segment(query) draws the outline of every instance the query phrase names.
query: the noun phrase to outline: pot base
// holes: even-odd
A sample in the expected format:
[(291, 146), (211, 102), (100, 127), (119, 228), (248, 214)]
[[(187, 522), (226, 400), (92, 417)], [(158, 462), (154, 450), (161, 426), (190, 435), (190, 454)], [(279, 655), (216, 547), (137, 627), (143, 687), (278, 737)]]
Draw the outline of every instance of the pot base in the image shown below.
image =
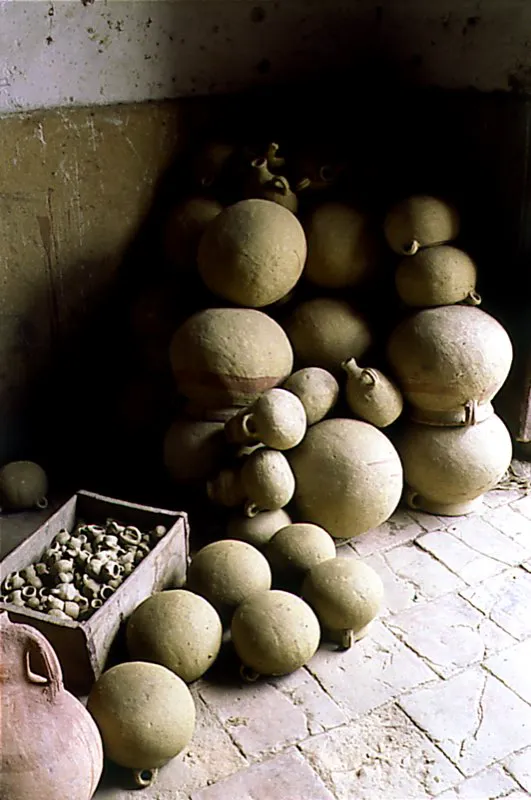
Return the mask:
[(483, 494), (467, 502), (459, 503), (440, 503), (432, 501), (423, 497), (412, 489), (407, 489), (406, 496), (406, 500), (408, 507), (414, 510), (419, 510), (430, 514), (444, 516), (462, 516), (474, 513), (478, 513), (483, 507)]

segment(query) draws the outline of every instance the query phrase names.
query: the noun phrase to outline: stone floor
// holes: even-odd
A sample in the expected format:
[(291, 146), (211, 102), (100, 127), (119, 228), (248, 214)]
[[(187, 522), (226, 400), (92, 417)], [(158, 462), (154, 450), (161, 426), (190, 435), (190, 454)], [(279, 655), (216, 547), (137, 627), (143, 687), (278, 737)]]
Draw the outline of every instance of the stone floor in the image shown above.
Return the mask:
[(481, 515), (448, 519), (400, 509), (381, 527), (340, 548), (341, 557), (361, 557), (378, 571), (386, 586), (386, 607), (369, 636), (345, 653), (323, 646), (306, 668), (284, 678), (248, 685), (236, 683), (237, 667), (229, 661), (212, 679), (191, 686), (197, 709), (197, 728), (189, 748), (160, 771), (156, 785), (141, 792), (128, 787), (128, 774), (109, 766), (95, 800), (287, 800), (413, 800), (436, 797), (440, 800), (521, 800), (531, 797), (531, 495), (511, 489), (488, 493)]

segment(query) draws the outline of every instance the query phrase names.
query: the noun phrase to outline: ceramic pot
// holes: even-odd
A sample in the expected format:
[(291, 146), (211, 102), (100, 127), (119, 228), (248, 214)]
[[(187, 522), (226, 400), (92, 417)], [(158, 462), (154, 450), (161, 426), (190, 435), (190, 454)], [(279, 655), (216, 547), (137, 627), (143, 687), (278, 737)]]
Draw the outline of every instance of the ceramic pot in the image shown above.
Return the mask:
[(48, 480), (45, 471), (37, 464), (30, 461), (15, 461), (4, 465), (0, 470), (0, 508), (16, 510), (35, 508), (45, 509), (47, 505)]
[(217, 473), (221, 468), (227, 447), (224, 434), (224, 424), (220, 422), (213, 422), (193, 420), (183, 417), (174, 421), (165, 435), (163, 446), (163, 455), (165, 467), (173, 480), (178, 483), (191, 483), (203, 481)]
[(274, 510), (282, 508), (290, 502), (295, 490), (295, 480), (289, 463), (283, 453), (271, 449), (263, 448), (254, 452), (245, 459), (241, 471), (241, 481), (247, 500), (244, 509), (247, 516), (252, 516), (264, 510)]
[(237, 444), (250, 444), (259, 442), (277, 450), (284, 450), (292, 448), (302, 441), (307, 427), (305, 410), (301, 401), (292, 393), (284, 389), (275, 388), (266, 392), (246, 410), (240, 412), (226, 424), (225, 430), (228, 441)]
[(399, 456), (391, 442), (380, 430), (365, 422), (349, 419), (327, 419), (309, 428), (302, 444), (287, 454), (296, 482), (295, 502), (301, 519), (321, 526), (335, 538), (344, 539), (351, 538), (379, 525), (391, 515), (397, 506), (402, 493), (403, 475)]
[(227, 534), (229, 538), (240, 540), (248, 543), (258, 548), (262, 548), (281, 528), (291, 524), (291, 518), (284, 509), (277, 509), (273, 511), (263, 511), (252, 517), (239, 513), (233, 515), (229, 520), (227, 528)]
[(340, 373), (342, 362), (350, 357), (361, 358), (371, 344), (371, 334), (364, 318), (345, 301), (323, 297), (306, 301), (297, 306), (284, 325), (297, 359), (302, 366), (315, 366), (323, 368), (336, 375)]
[(165, 257), (170, 265), (178, 271), (194, 270), (196, 266), (199, 242), (208, 224), (220, 214), (223, 209), (222, 205), (212, 198), (201, 196), (196, 196), (187, 199), (170, 210), (165, 227), (163, 243)]
[(216, 477), (208, 481), (206, 486), (208, 498), (215, 504), (222, 505), (228, 508), (235, 508), (243, 505), (246, 499), (246, 493), (241, 480), (241, 472), (239, 468), (227, 467), (220, 470)]
[(197, 153), (193, 159), (192, 164), (192, 173), (194, 181), (197, 185), (205, 189), (215, 186), (224, 176), (230, 163), (233, 159), (236, 150), (235, 146), (226, 142), (213, 141), (205, 144)]
[(387, 348), (388, 359), (406, 400), (413, 406), (412, 414), (416, 421), (434, 425), (467, 425), (479, 422), (493, 413), (490, 402), (506, 380), (511, 365), (513, 352), (508, 334), (498, 321), (480, 309), (458, 305), (451, 305), (421, 311), (401, 323), (392, 333)]
[(398, 266), (395, 276), (396, 289), (403, 302), (410, 306), (419, 307), (434, 307), (463, 302), (472, 305), (480, 305), (481, 298), (476, 291), (476, 266), (470, 257), (463, 251), (448, 245), (439, 245), (421, 250), (413, 256), (404, 258)]
[(0, 796), (6, 800), (56, 800), (61, 797), (70, 800), (91, 800), (103, 770), (103, 755), (101, 738), (93, 719), (78, 700), (63, 688), (61, 668), (54, 650), (43, 635), (31, 627), (9, 621), (7, 613), (0, 614), (0, 641), (2, 670), (0, 675), (1, 695), (2, 743), (0, 750)]
[(336, 557), (336, 548), (332, 537), (322, 528), (311, 523), (296, 523), (288, 525), (277, 532), (266, 545), (264, 552), (271, 566), (273, 573), (279, 581), (288, 584), (292, 579), (300, 579), (309, 570), (317, 564)]
[(304, 225), (307, 238), (308, 252), (304, 275), (312, 283), (322, 287), (339, 288), (358, 285), (369, 275), (376, 262), (378, 251), (377, 242), (368, 216), (353, 207), (337, 202), (330, 202), (319, 206), (311, 212)]
[(339, 395), (339, 385), (335, 377), (328, 371), (319, 367), (306, 367), (292, 374), (283, 384), (283, 388), (295, 394), (301, 401), (305, 409), (308, 425), (312, 425), (323, 419), (332, 409), (336, 403)]
[(262, 199), (247, 199), (228, 207), (209, 224), (201, 239), (198, 252), (198, 265), (200, 274), (206, 286), (217, 295), (238, 305), (255, 308), (269, 305), (283, 298), (295, 285), (301, 276), (306, 258), (306, 240), (302, 226), (292, 212), (275, 202)]
[(397, 420), (403, 409), (403, 398), (398, 388), (379, 370), (372, 368), (362, 368), (357, 365), (356, 360), (352, 358), (342, 363), (343, 368), (347, 374), (346, 397), (348, 405), (355, 415), (379, 428), (387, 427)]
[(452, 516), (468, 513), (476, 508), (482, 495), (497, 484), (509, 466), (512, 455), (511, 436), (499, 416), (493, 415), (486, 420), (473, 426), (440, 428), (409, 422), (396, 443), (403, 463), (405, 481), (408, 488), (406, 499), (410, 507), (424, 510), (430, 513)]
[(293, 354), (289, 340), (281, 327), (264, 313), (253, 309), (217, 308), (199, 312), (188, 319), (176, 332), (170, 345), (170, 359), (178, 390), (202, 411), (249, 405), (263, 392), (279, 384), (292, 372)]
[(384, 221), (384, 233), (388, 244), (395, 253), (412, 256), (421, 248), (445, 243), (453, 240), (458, 236), (460, 228), (460, 221), (458, 212), (452, 205), (438, 198), (426, 195), (416, 195), (403, 200), (390, 209)]
[(298, 209), (298, 200), (296, 194), (291, 191), (288, 180), (284, 177), (275, 174), (270, 171), (267, 158), (257, 158), (252, 161), (251, 166), (251, 174), (248, 179), (245, 194), (246, 198), (260, 198), (277, 203), (295, 214)]

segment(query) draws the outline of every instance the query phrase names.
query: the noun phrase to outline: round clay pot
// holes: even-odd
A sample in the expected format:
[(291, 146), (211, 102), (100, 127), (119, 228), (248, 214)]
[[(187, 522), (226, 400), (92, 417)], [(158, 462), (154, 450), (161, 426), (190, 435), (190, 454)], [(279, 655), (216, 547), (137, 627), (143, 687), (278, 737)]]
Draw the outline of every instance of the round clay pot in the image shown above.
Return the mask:
[(187, 199), (172, 209), (169, 213), (165, 228), (164, 239), (164, 253), (169, 263), (178, 270), (187, 270), (194, 269), (196, 265), (199, 242), (208, 224), (222, 212), (223, 206), (210, 197), (196, 196)]
[(239, 305), (257, 308), (269, 305), (279, 300), (293, 288), (301, 276), (306, 257), (306, 241), (303, 229), (296, 217), (287, 209), (270, 200), (248, 199), (239, 202), (227, 208), (207, 227), (199, 245), (198, 256), (199, 271), (206, 286), (214, 293)]
[(206, 189), (213, 186), (218, 183), (223, 176), (235, 153), (236, 149), (234, 145), (224, 142), (213, 141), (204, 145), (195, 156), (192, 163), (192, 174), (197, 185)]
[(4, 465), (0, 470), (0, 508), (16, 510), (29, 509), (34, 507), (43, 509), (47, 507), (48, 480), (45, 471), (37, 464), (30, 461), (15, 461)]
[(209, 499), (214, 503), (230, 508), (235, 508), (243, 505), (246, 499), (246, 495), (241, 478), (241, 469), (232, 467), (227, 467), (220, 470), (216, 477), (208, 481), (206, 486)]
[(291, 524), (291, 518), (283, 508), (270, 511), (263, 511), (251, 517), (241, 514), (234, 514), (228, 522), (227, 533), (230, 538), (240, 540), (248, 543), (258, 548), (262, 548), (275, 534), (279, 530), (284, 527)]
[(343, 363), (343, 368), (347, 374), (346, 397), (348, 405), (354, 414), (377, 427), (382, 428), (389, 426), (398, 419), (403, 409), (403, 398), (398, 388), (379, 370), (372, 368), (362, 368), (357, 365), (356, 361), (352, 358)]
[(222, 624), (218, 614), (211, 604), (203, 597), (182, 589), (154, 593), (140, 604), (129, 618), (126, 630), (128, 651), (133, 659), (157, 663), (168, 668), (187, 683), (191, 683), (203, 675), (214, 662), (220, 650), (223, 631)]
[(212, 543), (202, 548), (192, 559), (189, 570), (187, 588), (203, 596), (225, 617), (232, 612), (241, 602), (254, 593), (269, 589), (271, 585), (271, 571), (267, 560), (255, 547), (241, 541), (227, 539)]
[(377, 245), (369, 217), (355, 208), (336, 202), (329, 202), (316, 207), (310, 214), (305, 224), (308, 248), (308, 253), (304, 274), (310, 282), (322, 287), (339, 288), (358, 285), (369, 275), (375, 264), (378, 252)]
[(249, 444), (259, 442), (278, 450), (285, 450), (294, 447), (302, 441), (307, 427), (305, 410), (301, 401), (292, 393), (284, 389), (275, 388), (266, 392), (246, 410), (240, 412), (226, 424), (225, 430), (228, 441), (237, 444)]
[(481, 299), (475, 290), (476, 284), (476, 266), (470, 257), (463, 251), (448, 245), (440, 245), (421, 250), (411, 257), (404, 258), (398, 266), (395, 276), (396, 289), (403, 302), (410, 306), (419, 307), (434, 307), (464, 302), (471, 305), (479, 305)]
[(71, 800), (90, 800), (97, 787), (103, 768), (103, 754), (101, 737), (92, 718), (77, 699), (63, 688), (61, 668), (55, 652), (43, 634), (28, 625), (10, 622), (6, 611), (0, 614), (1, 691), (0, 708), (2, 723), (2, 746), (0, 750), (0, 796), (5, 800), (55, 800), (62, 797)]
[(253, 516), (261, 511), (279, 509), (288, 504), (292, 498), (295, 490), (295, 480), (289, 463), (283, 453), (276, 450), (263, 448), (254, 452), (245, 459), (241, 471), (241, 481), (247, 500), (244, 512), (249, 516)]
[(413, 413), (415, 420), (429, 424), (466, 425), (481, 421), (492, 413), (490, 402), (506, 380), (512, 361), (512, 345), (507, 333), (497, 320), (478, 308), (455, 305), (422, 310), (401, 323), (392, 333), (388, 345), (388, 359), (395, 373), (404, 396), (414, 407)]
[(295, 394), (301, 401), (305, 409), (307, 420), (307, 425), (312, 425), (321, 420), (332, 410), (339, 396), (339, 385), (335, 377), (328, 371), (319, 367), (306, 367), (292, 374), (283, 384), (283, 388)]
[(254, 309), (208, 309), (193, 315), (175, 333), (170, 348), (170, 357), (174, 375), (179, 391), (201, 409), (223, 409), (233, 406), (246, 406), (253, 402), (260, 394), (282, 382), (292, 372), (293, 354), (289, 340), (281, 327), (264, 313)]
[(174, 421), (166, 433), (163, 446), (164, 464), (169, 474), (176, 483), (191, 483), (205, 480), (218, 472), (221, 468), (227, 447), (224, 434), (224, 424), (220, 422), (199, 421), (183, 417)]
[(460, 221), (458, 212), (453, 206), (438, 198), (425, 195), (416, 195), (403, 200), (390, 209), (384, 221), (384, 233), (388, 244), (395, 253), (412, 256), (421, 248), (445, 243), (453, 240), (458, 236), (460, 228)]
[(321, 624), (327, 631), (337, 635), (344, 647), (349, 647), (367, 633), (367, 627), (380, 611), (383, 602), (384, 592), (382, 581), (373, 568), (358, 559), (338, 557), (318, 564), (307, 573), (302, 590), (303, 596), (315, 611)]
[(275, 202), (296, 214), (298, 209), (298, 200), (296, 194), (291, 191), (289, 183), (286, 178), (275, 174), (270, 171), (267, 158), (257, 158), (252, 161), (251, 166), (251, 173), (247, 182), (245, 194), (246, 198), (260, 198)]
[(255, 680), (261, 675), (283, 675), (291, 673), (303, 666), (315, 653), (319, 645), (320, 637), (320, 628), (318, 620), (311, 608), (300, 598), (288, 592), (275, 590), (261, 592), (250, 597), (239, 606), (234, 615), (231, 626), (231, 637), (236, 651), (243, 664), (241, 672), (243, 677), (248, 680)]
[(499, 416), (493, 415), (486, 420), (473, 426), (442, 428), (409, 422), (396, 444), (403, 463), (405, 481), (410, 490), (406, 496), (409, 506), (433, 513), (450, 516), (462, 514), (474, 509), (474, 504), (469, 505), (497, 484), (509, 466), (512, 455), (511, 436)]
[(94, 718), (102, 735), (106, 756), (119, 765), (133, 769), (138, 785), (148, 785), (154, 780), (157, 770), (177, 755), (187, 746), (193, 735), (195, 724), (195, 705), (189, 690), (184, 681), (168, 669), (158, 664), (132, 661), (115, 666), (103, 673), (94, 685), (88, 697), (87, 708)]
[(353, 310), (347, 302), (330, 298), (317, 298), (302, 303), (295, 309), (284, 325), (297, 359), (301, 365), (322, 367), (334, 374), (339, 374), (342, 362), (351, 357), (360, 358), (367, 350), (371, 343), (371, 334), (363, 317)]
[(403, 476), (399, 456), (389, 439), (375, 427), (365, 422), (348, 419), (328, 419), (316, 424), (309, 429), (301, 445), (287, 453), (296, 481), (295, 501), (301, 518), (321, 526), (335, 538), (346, 539), (360, 534), (381, 524), (393, 513), (401, 497)]
[(299, 578), (315, 565), (336, 556), (335, 544), (331, 536), (322, 528), (311, 523), (295, 523), (287, 526), (278, 531), (267, 544), (264, 551), (274, 574), (282, 579)]

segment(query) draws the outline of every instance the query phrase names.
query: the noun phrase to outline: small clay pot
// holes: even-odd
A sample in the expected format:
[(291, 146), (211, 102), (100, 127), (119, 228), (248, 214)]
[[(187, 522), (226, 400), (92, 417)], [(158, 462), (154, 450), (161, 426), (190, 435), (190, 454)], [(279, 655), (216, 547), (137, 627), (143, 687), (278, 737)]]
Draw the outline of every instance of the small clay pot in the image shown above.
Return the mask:
[(246, 499), (246, 492), (243, 486), (241, 476), (241, 470), (237, 468), (228, 467), (221, 470), (216, 477), (207, 482), (207, 493), (210, 500), (214, 503), (230, 508), (235, 508), (242, 505)]
[(235, 145), (225, 142), (213, 141), (204, 145), (195, 156), (192, 165), (192, 172), (196, 185), (205, 189), (215, 186), (225, 174), (228, 166), (232, 160), (236, 150)]
[(266, 392), (246, 410), (240, 412), (226, 424), (225, 431), (228, 441), (234, 443), (243, 444), (262, 443), (269, 447), (279, 450), (287, 450), (302, 442), (307, 427), (305, 410), (301, 401), (292, 393), (283, 389), (275, 388)]
[(247, 500), (245, 507), (245, 513), (249, 516), (253, 516), (261, 511), (279, 509), (287, 505), (292, 498), (295, 490), (295, 480), (289, 463), (283, 453), (276, 450), (263, 448), (254, 452), (244, 461), (241, 471), (241, 481)]
[(296, 214), (298, 209), (298, 200), (296, 194), (291, 191), (288, 180), (282, 176), (276, 175), (270, 171), (267, 158), (257, 158), (252, 161), (251, 166), (251, 173), (248, 179), (245, 192), (245, 198), (260, 198), (275, 202)]
[(470, 257), (463, 251), (448, 245), (439, 245), (421, 250), (413, 256), (404, 258), (398, 266), (395, 276), (396, 289), (403, 302), (410, 306), (419, 307), (431, 307), (462, 303), (479, 306), (481, 298), (476, 291), (476, 266)]
[(223, 209), (222, 205), (212, 198), (201, 196), (195, 196), (188, 199), (171, 209), (166, 222), (164, 236), (164, 252), (168, 263), (180, 272), (195, 269), (197, 260), (197, 253), (200, 240), (208, 224), (220, 214)]
[(292, 374), (283, 384), (283, 388), (295, 394), (301, 401), (305, 409), (308, 426), (316, 423), (323, 419), (332, 409), (337, 401), (339, 394), (339, 385), (335, 377), (325, 369), (318, 367), (306, 367)]
[(335, 544), (331, 536), (322, 527), (309, 523), (297, 523), (288, 525), (277, 532), (265, 546), (264, 553), (270, 564), (274, 575), (280, 580), (288, 581), (301, 578), (310, 569), (317, 564), (336, 556)]
[(0, 470), (0, 508), (15, 510), (35, 508), (45, 509), (47, 505), (48, 480), (45, 471), (37, 464), (30, 461), (16, 461), (4, 465)]
[(421, 248), (450, 242), (458, 236), (460, 228), (460, 221), (458, 212), (452, 205), (438, 198), (426, 195), (416, 195), (403, 200), (390, 209), (384, 221), (384, 233), (388, 244), (394, 252), (412, 257)]
[(352, 358), (342, 363), (343, 368), (347, 374), (346, 397), (348, 405), (355, 415), (379, 428), (385, 428), (397, 420), (403, 409), (403, 399), (398, 387), (379, 370), (372, 368), (362, 368), (357, 365), (356, 360)]
[(284, 509), (277, 509), (273, 511), (263, 511), (251, 517), (238, 513), (233, 515), (228, 522), (227, 531), (228, 537), (246, 542), (260, 549), (282, 528), (291, 524), (291, 519)]

